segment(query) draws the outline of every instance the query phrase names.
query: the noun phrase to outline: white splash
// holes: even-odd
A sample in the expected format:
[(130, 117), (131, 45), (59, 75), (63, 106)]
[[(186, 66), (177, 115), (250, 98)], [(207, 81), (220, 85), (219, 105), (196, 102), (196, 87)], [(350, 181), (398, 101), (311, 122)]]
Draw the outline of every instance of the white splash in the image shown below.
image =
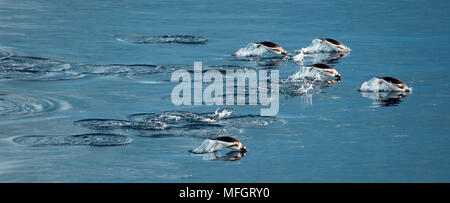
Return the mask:
[(235, 56), (240, 57), (260, 56), (262, 56), (267, 50), (261, 46), (258, 49), (257, 44), (253, 43), (249, 43), (246, 47), (240, 49), (234, 53)]
[(124, 39), (120, 38), (116, 38), (116, 40), (120, 42), (127, 43), (128, 41)]
[(314, 69), (311, 69), (311, 67), (301, 67), (300, 70), (293, 74), (288, 77), (287, 80), (290, 82), (298, 82), (307, 80), (312, 81), (322, 81), (326, 80), (326, 77), (320, 72)]
[(200, 146), (190, 151), (193, 153), (200, 154), (216, 152), (221, 150), (223, 146), (224, 145), (220, 143), (216, 140), (206, 139)]
[(309, 90), (312, 90), (313, 88), (313, 83), (309, 82), (307, 82), (304, 84), (296, 90), (296, 93), (299, 94), (307, 94)]
[[(359, 90), (365, 92), (403, 92), (406, 90), (403, 90), (384, 80), (379, 78), (373, 77), (371, 80), (364, 82), (361, 86)], [(412, 88), (409, 88), (409, 91), (412, 91)]]
[(328, 42), (324, 41), (320, 39), (317, 38), (312, 41), (312, 43), (308, 47), (300, 49), (301, 50), (295, 50), (295, 52), (300, 53), (309, 54), (324, 53), (343, 52), (343, 53), (352, 51), (351, 50), (351, 49), (345, 46), (337, 46)]
[(303, 52), (300, 52), (300, 53), (292, 57), (292, 60), (295, 62), (303, 62), (304, 58), (304, 56), (305, 56)]
[(233, 112), (227, 109), (221, 109), (223, 110), (218, 109), (215, 111), (215, 115), (219, 116), (218, 117), (218, 119), (223, 119), (221, 118), (229, 117), (231, 114)]
[(231, 111), (227, 109), (216, 109), (216, 111), (212, 114), (210, 114), (210, 116), (204, 118), (200, 121), (207, 122), (216, 122), (221, 119), (228, 117), (231, 115), (232, 111)]

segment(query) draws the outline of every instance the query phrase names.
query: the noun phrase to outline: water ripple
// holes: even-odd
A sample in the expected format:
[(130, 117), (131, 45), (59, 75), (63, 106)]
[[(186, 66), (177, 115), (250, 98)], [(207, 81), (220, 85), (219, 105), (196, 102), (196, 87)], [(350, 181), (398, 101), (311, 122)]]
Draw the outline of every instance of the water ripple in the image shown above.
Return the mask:
[(75, 125), (86, 128), (94, 130), (110, 130), (123, 129), (146, 130), (162, 130), (167, 128), (167, 125), (161, 122), (137, 122), (124, 120), (106, 119), (86, 119), (82, 120), (75, 121)]
[(240, 128), (248, 128), (265, 126), (279, 124), (283, 123), (275, 117), (263, 117), (256, 115), (231, 115), (231, 110), (227, 109), (221, 109), (214, 112), (202, 113), (196, 113), (184, 111), (168, 111), (160, 113), (147, 113), (133, 114), (128, 116), (128, 120), (106, 119), (87, 119), (75, 121), (75, 125), (97, 131), (102, 131), (126, 133), (144, 137), (160, 138), (167, 137), (180, 137), (184, 136), (205, 138), (229, 135), (238, 132)]
[(103, 146), (110, 146), (125, 145), (131, 142), (131, 139), (126, 136), (115, 134), (103, 134), (96, 133), (92, 134), (85, 134), (64, 136), (56, 135), (32, 135), (17, 137), (12, 140), (19, 144), (23, 145), (36, 147), (37, 146), (51, 146), (74, 145), (80, 145)]
[(122, 36), (117, 38), (118, 41), (131, 43), (142, 44), (164, 43), (173, 43), (192, 44), (204, 44), (208, 41), (206, 38), (197, 36), (187, 35), (165, 35), (157, 36), (135, 35), (128, 35), (126, 36)]
[(62, 80), (79, 78), (85, 76), (76, 70), (76, 64), (72, 64), (58, 61), (55, 61), (43, 58), (23, 56), (11, 56), (7, 57), (0, 57), (0, 78), (11, 78), (23, 80)]
[(30, 56), (17, 56), (12, 52), (0, 46), (0, 78), (22, 80), (36, 80), (40, 81), (63, 80), (75, 79), (82, 78), (88, 75), (105, 75), (128, 76), (145, 75), (159, 73), (166, 73), (174, 71), (177, 67), (147, 64), (107, 64), (103, 65), (91, 64), (71, 63), (43, 58)]
[(65, 102), (60, 102), (54, 99), (35, 97), (18, 94), (4, 93), (0, 92), (0, 118), (21, 117), (40, 113), (45, 112), (53, 111), (59, 108), (65, 108), (70, 104), (65, 104)]

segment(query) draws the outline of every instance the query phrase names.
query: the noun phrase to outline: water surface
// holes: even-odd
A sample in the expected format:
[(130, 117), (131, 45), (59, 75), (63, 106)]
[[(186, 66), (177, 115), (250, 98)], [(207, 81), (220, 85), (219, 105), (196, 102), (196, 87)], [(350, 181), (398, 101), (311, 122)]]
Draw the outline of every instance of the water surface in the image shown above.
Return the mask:
[[(96, 0), (69, 2), (46, 0), (0, 0), (0, 182), (446, 182), (450, 181), (449, 84), (450, 25), (450, 3), (446, 1), (388, 1), (366, 2), (344, 1), (262, 1), (251, 2), (233, 1), (220, 2), (204, 1), (191, 1), (185, 4), (174, 1), (100, 1)], [(230, 108), (233, 116), (259, 115), (260, 106), (174, 106), (170, 99), (170, 93), (176, 84), (170, 82), (171, 72), (180, 68), (192, 70), (194, 61), (201, 61), (212, 69), (227, 67), (280, 70), (280, 77), (287, 77), (300, 69), (299, 64), (286, 60), (247, 60), (234, 57), (233, 53), (253, 42), (268, 40), (277, 42), (290, 52), (307, 46), (317, 37), (328, 37), (337, 39), (353, 49), (349, 56), (331, 62), (344, 78), (334, 85), (314, 89), (306, 94), (280, 94), (280, 111), (270, 125), (229, 126), (223, 121), (220, 126), (208, 125), (199, 126), (194, 121), (178, 124), (169, 131), (151, 131), (139, 129), (141, 121), (131, 115), (180, 111), (201, 115), (213, 112), (217, 109)], [(218, 133), (227, 133), (241, 140), (250, 151), (238, 161), (213, 160), (187, 152)], [(383, 101), (357, 91), (361, 84), (375, 76), (392, 76), (400, 79), (414, 89), (411, 95), (393, 101)], [(118, 120), (121, 126), (114, 129), (94, 129), (80, 125), (79, 121), (88, 119)], [(97, 139), (120, 146), (97, 146)], [(163, 36), (192, 36), (185, 38), (172, 38)], [(246, 119), (227, 123), (240, 124)], [(314, 61), (305, 61), (303, 65), (311, 65)], [(43, 141), (51, 145), (41, 145)]]

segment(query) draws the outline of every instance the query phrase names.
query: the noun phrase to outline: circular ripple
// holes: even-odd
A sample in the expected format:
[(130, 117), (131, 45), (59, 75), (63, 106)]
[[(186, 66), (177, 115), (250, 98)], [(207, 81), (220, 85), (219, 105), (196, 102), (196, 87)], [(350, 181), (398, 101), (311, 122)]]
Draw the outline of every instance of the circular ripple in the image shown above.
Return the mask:
[(0, 58), (0, 77), (5, 78), (11, 78), (23, 80), (62, 80), (79, 78), (85, 76), (74, 70), (77, 65), (63, 62), (50, 60), (43, 58), (34, 57), (18, 56), (12, 56), (8, 57)]
[(132, 140), (126, 136), (115, 134), (82, 134), (80, 135), (58, 136), (35, 135), (25, 136), (14, 138), (13, 141), (17, 143), (22, 145), (33, 146), (52, 146), (73, 145), (80, 145), (103, 146), (113, 146), (129, 144)]
[(85, 119), (83, 120), (75, 121), (75, 125), (86, 128), (94, 130), (110, 130), (123, 129), (144, 130), (161, 130), (166, 128), (167, 126), (162, 122), (140, 122), (123, 120), (109, 119)]
[(282, 124), (282, 121), (281, 121), (275, 117), (264, 116), (254, 115), (239, 115), (235, 116), (231, 116), (220, 120), (216, 123), (226, 126), (238, 128), (246, 128), (259, 127), (273, 125), (278, 125)]
[(16, 94), (2, 93), (0, 91), (0, 118), (2, 117), (6, 118), (11, 117), (17, 117), (51, 111), (57, 108), (57, 103), (51, 100), (47, 99)]
[(116, 39), (119, 41), (132, 43), (141, 44), (163, 43), (173, 43), (192, 44), (205, 44), (207, 41), (207, 39), (202, 37), (189, 35), (171, 35), (153, 36), (131, 35), (128, 36), (124, 36)]
[(120, 133), (125, 133), (145, 137), (159, 138), (180, 137), (185, 136), (206, 138), (230, 135), (234, 133), (238, 133), (239, 128), (244, 128), (259, 127), (283, 123), (275, 117), (263, 117), (256, 115), (231, 115), (229, 108), (207, 113), (197, 113), (181, 111), (168, 111), (161, 113), (149, 113), (133, 114), (127, 117), (131, 120), (101, 119), (87, 119), (76, 121), (75, 125), (98, 131), (109, 131), (120, 130)]
[(87, 75), (102, 75), (133, 76), (172, 72), (175, 67), (147, 64), (118, 64), (96, 65), (88, 64), (68, 63), (36, 57), (22, 56), (8, 55), (8, 53), (2, 53), (0, 49), (0, 78), (8, 78), (22, 80), (64, 80), (81, 78)]
[(149, 113), (133, 114), (127, 117), (131, 120), (139, 122), (162, 122), (167, 124), (172, 127), (192, 129), (196, 126), (202, 126), (202, 128), (209, 127), (230, 127), (243, 128), (258, 127), (277, 124), (283, 124), (280, 120), (275, 117), (265, 117), (257, 115), (231, 115), (231, 111), (227, 109), (223, 109), (214, 112), (204, 113), (196, 113), (181, 111), (168, 111), (161, 113)]
[(170, 68), (165, 66), (161, 66), (146, 64), (133, 64), (129, 65), (123, 64), (119, 64), (97, 65), (91, 65), (80, 65), (77, 71), (86, 74), (109, 75), (118, 75), (127, 76), (142, 75), (169, 72)]
[(182, 137), (188, 137), (207, 138), (226, 135), (230, 134), (231, 129), (226, 129), (225, 126), (220, 125), (216, 124), (195, 123), (193, 124), (188, 124), (177, 127), (173, 127), (162, 131), (140, 131), (132, 133), (137, 136), (144, 137), (159, 138)]
[(133, 114), (127, 117), (131, 120), (139, 122), (163, 122), (168, 124), (187, 123), (200, 120), (204, 117), (202, 117), (197, 114), (189, 112), (179, 111), (167, 111), (161, 114), (157, 113), (149, 113)]

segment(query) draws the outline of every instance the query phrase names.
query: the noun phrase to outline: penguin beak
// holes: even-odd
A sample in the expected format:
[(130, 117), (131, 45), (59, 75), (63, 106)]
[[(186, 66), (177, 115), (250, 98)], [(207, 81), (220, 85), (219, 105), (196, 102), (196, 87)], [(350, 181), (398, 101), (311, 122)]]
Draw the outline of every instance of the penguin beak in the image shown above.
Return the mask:
[(240, 149), (242, 150), (241, 151), (245, 153), (249, 151), (246, 149), (248, 148), (244, 147)]
[(339, 76), (336, 76), (338, 81), (341, 80), (342, 80), (343, 77), (341, 75), (337, 75)]

